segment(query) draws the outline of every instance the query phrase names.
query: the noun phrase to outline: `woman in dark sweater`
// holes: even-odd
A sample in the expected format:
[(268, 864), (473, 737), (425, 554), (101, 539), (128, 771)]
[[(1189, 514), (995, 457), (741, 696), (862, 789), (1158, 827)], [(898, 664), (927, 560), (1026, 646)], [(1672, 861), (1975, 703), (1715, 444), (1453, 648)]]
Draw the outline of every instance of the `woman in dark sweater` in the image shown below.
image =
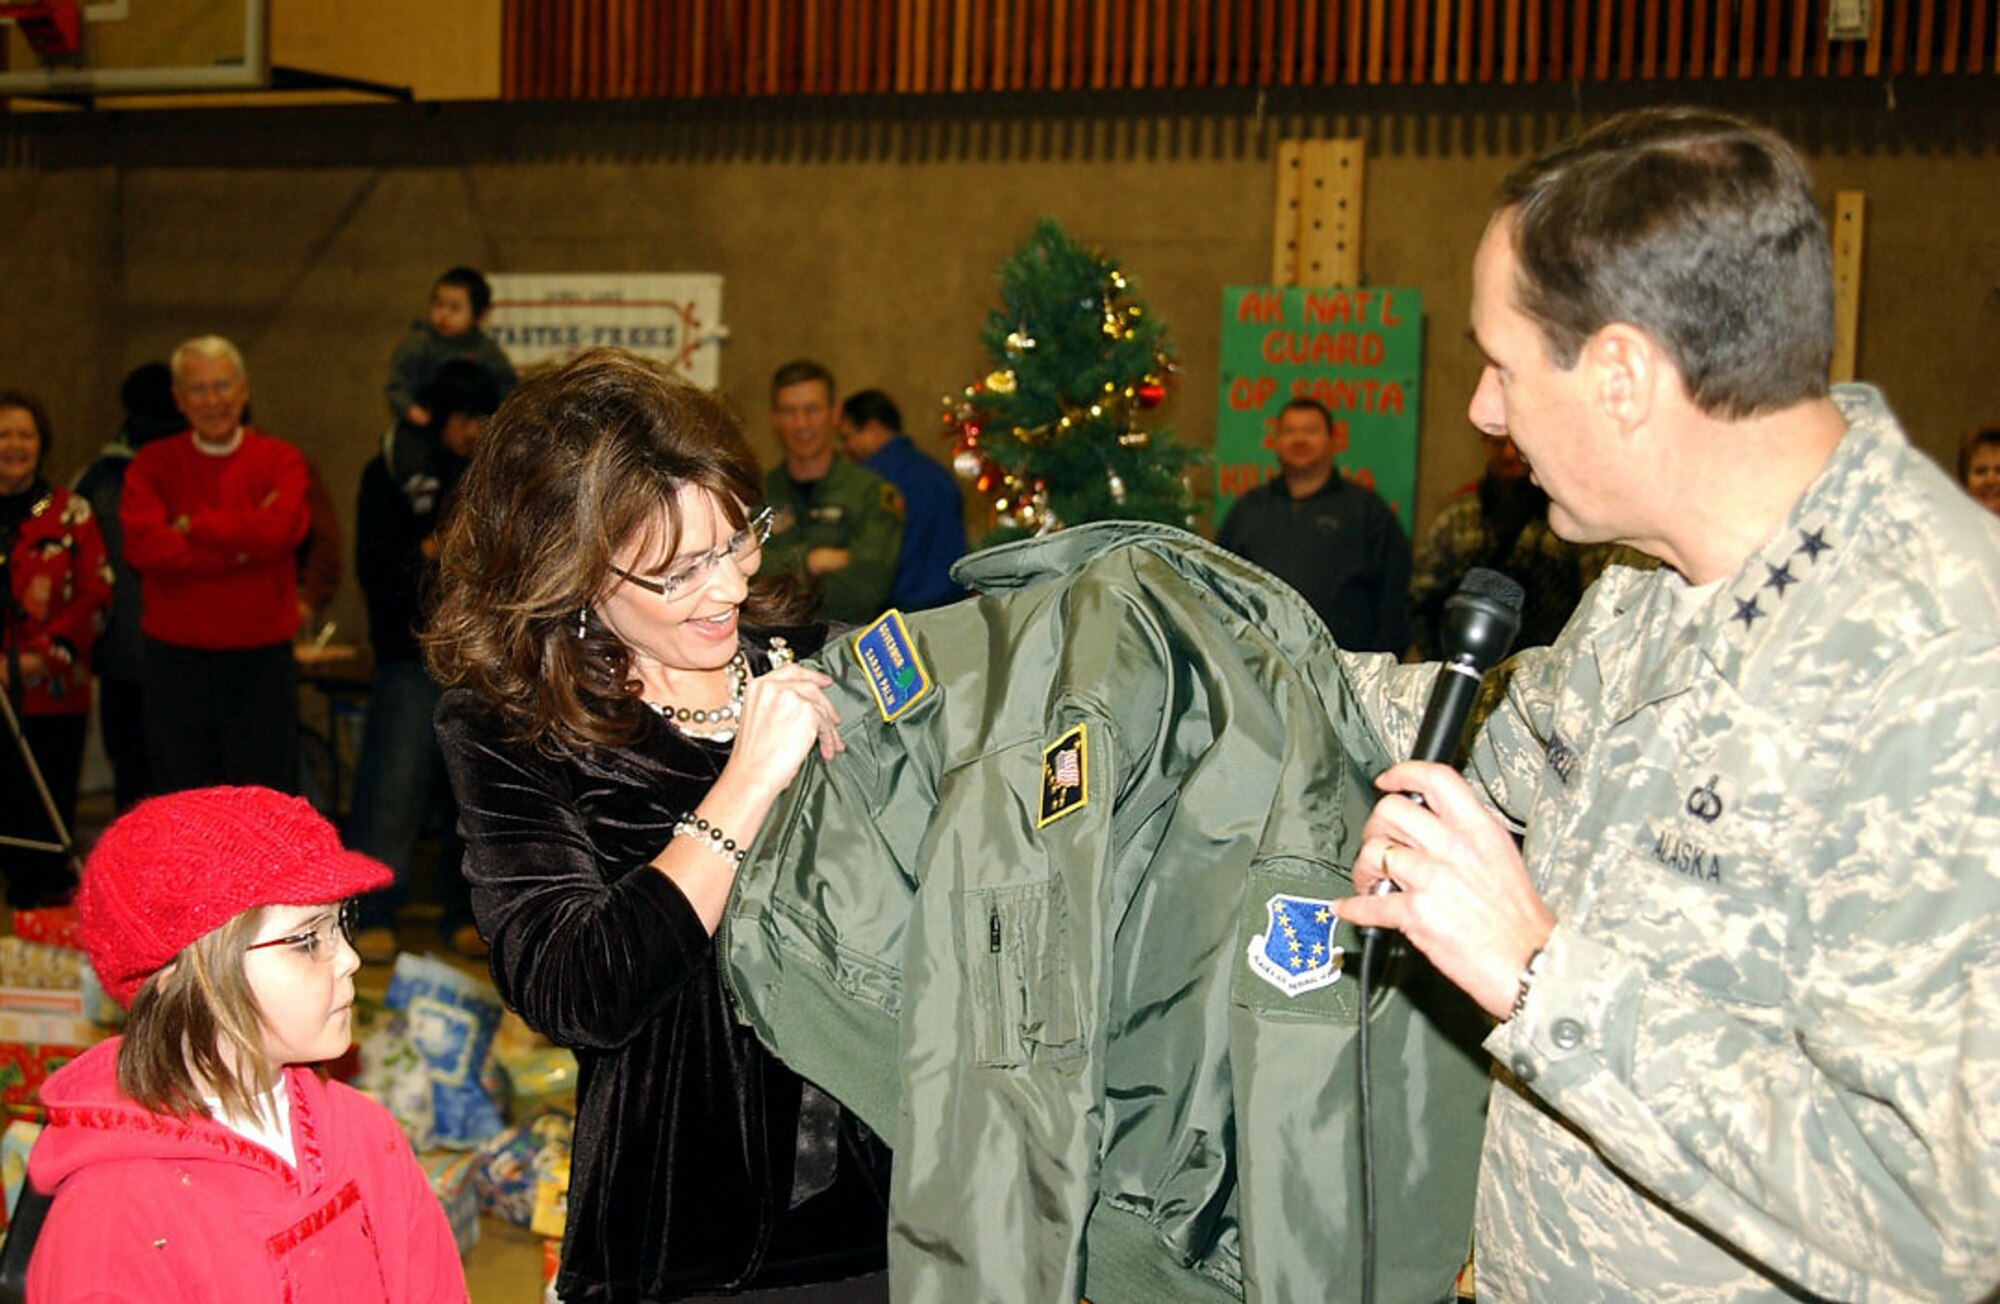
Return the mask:
[[(835, 1281), (882, 1267), (886, 1228), (887, 1150), (837, 1104), (778, 1064), (732, 1017), (712, 941), (743, 853), (778, 795), (815, 750), (830, 759), (840, 746), (823, 676), (791, 660), (820, 646), (798, 591), (757, 574), (768, 518), (758, 511), (758, 468), (725, 404), (621, 354), (597, 351), (523, 387), (500, 409), (474, 457), (443, 535), (437, 607), (425, 643), (443, 695), (437, 729), (462, 814), (474, 911), (503, 997), (536, 1029), (578, 1052), (580, 1076), (567, 1231), (557, 1288), (567, 1302), (676, 1300), (711, 1291)], [(880, 1276), (804, 1298), (885, 1298)]]

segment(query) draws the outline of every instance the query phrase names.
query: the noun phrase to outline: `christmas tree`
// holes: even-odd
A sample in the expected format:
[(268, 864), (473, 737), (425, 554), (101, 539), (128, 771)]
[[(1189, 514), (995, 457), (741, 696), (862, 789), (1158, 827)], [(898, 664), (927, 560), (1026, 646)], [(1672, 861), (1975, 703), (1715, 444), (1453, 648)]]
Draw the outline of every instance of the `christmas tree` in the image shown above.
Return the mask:
[(999, 269), (1001, 307), (990, 312), (981, 339), (996, 369), (949, 404), (945, 419), (954, 431), (954, 469), (989, 501), (994, 527), (982, 542), (990, 544), (1101, 519), (1135, 519), (1190, 526), (1192, 496), (1185, 474), (1200, 454), (1174, 444), (1169, 431), (1144, 429), (1137, 416), (1160, 405), (1176, 365), (1164, 346), (1164, 327), (1147, 311), (1116, 262), (1071, 240), (1055, 221), (1045, 219)]

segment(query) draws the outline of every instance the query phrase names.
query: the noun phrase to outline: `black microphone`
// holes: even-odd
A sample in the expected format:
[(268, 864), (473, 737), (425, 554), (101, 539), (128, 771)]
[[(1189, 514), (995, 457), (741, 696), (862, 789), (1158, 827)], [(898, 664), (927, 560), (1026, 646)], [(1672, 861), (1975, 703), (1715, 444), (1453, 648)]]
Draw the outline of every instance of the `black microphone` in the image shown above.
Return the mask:
[[(1456, 753), (1472, 707), (1477, 698), (1484, 674), (1505, 656), (1519, 630), (1525, 591), (1516, 580), (1488, 568), (1472, 568), (1444, 605), (1440, 638), (1443, 660), (1412, 749), (1411, 760), (1448, 763)], [(1370, 894), (1381, 895), (1398, 889), (1386, 877), (1376, 882)], [(1381, 930), (1363, 927), (1360, 934), (1370, 940)], [(1422, 803), (1421, 795), (1410, 794), (1411, 799)]]
[(1444, 605), (1440, 640), (1444, 659), (1412, 748), (1411, 760), (1448, 762), (1456, 752), (1468, 717), (1486, 672), (1505, 656), (1518, 632), (1525, 594), (1522, 586), (1506, 575), (1486, 568), (1473, 568)]

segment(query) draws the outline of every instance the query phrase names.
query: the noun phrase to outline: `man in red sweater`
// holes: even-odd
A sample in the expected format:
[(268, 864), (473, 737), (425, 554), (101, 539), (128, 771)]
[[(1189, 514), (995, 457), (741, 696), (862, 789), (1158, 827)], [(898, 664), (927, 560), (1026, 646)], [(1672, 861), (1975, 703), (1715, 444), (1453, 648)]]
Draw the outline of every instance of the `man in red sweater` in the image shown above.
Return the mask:
[(183, 343), (171, 356), (175, 401), (191, 429), (141, 448), (128, 470), (120, 512), (127, 559), (140, 578), (146, 657), (146, 728), (149, 754), (160, 792), (221, 784), (256, 784), (288, 792), (297, 790), (297, 676), (291, 643), (298, 623), (294, 554), (308, 527), (306, 464), (297, 449), (242, 424), (250, 389), (242, 356), (228, 340), (205, 335)]

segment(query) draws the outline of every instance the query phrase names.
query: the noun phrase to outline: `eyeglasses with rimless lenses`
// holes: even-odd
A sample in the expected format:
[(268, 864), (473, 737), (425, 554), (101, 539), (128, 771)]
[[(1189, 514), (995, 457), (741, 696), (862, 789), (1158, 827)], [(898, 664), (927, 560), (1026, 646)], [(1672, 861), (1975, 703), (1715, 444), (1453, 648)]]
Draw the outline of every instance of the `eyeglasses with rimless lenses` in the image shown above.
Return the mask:
[(750, 517), (745, 526), (720, 547), (698, 555), (655, 579), (640, 576), (617, 566), (611, 568), (614, 574), (665, 599), (674, 599), (689, 591), (709, 570), (726, 560), (741, 566), (767, 542), (772, 532), (773, 509), (767, 506)]
[(245, 948), (246, 952), (281, 946), (292, 946), (314, 963), (326, 963), (336, 955), (341, 941), (352, 942), (356, 930), (357, 904), (351, 899), (342, 902), (329, 914), (308, 930), (252, 944)]

